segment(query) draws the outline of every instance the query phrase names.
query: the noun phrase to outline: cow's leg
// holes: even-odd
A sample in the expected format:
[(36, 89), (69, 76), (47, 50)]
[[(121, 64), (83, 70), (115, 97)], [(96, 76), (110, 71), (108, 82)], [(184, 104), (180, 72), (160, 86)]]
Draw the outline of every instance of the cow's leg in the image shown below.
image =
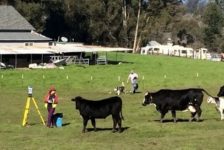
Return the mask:
[(120, 116), (118, 116), (118, 121), (117, 119), (118, 126), (118, 130), (121, 134), (122, 130), (122, 121)]
[(96, 130), (96, 125), (95, 118), (91, 118), (91, 122), (94, 129), (95, 132)]
[(221, 115), (221, 120), (224, 120), (224, 111), (223, 113), (224, 110), (220, 108), (219, 107), (220, 117)]
[(88, 118), (84, 118), (83, 116), (83, 128), (82, 132), (85, 133), (86, 131), (86, 127), (88, 122)]
[(162, 123), (164, 119), (165, 115), (168, 111), (166, 110), (162, 111), (161, 110), (161, 115), (160, 122)]
[(195, 107), (196, 109), (197, 115), (197, 119), (195, 120), (200, 121), (200, 118), (202, 111), (200, 107), (201, 106)]
[(191, 112), (191, 119), (190, 117), (189, 122), (192, 122), (194, 120), (195, 116), (197, 113), (195, 112)]
[(219, 108), (217, 107), (215, 107), (216, 111), (219, 112), (220, 112)]
[(113, 122), (113, 127), (112, 131), (113, 133), (116, 132), (116, 128), (118, 121), (117, 122), (117, 117), (113, 115), (112, 114)]
[(224, 120), (224, 111), (223, 113), (224, 110), (222, 110), (221, 116), (221, 120)]
[(171, 111), (174, 123), (178, 122), (177, 121), (176, 116), (176, 112), (177, 111), (173, 110)]

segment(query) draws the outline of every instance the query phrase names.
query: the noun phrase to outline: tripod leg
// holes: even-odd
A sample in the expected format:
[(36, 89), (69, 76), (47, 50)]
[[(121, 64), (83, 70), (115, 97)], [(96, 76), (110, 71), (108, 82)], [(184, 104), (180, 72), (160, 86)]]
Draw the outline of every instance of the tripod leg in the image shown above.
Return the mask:
[(28, 97), (26, 101), (26, 104), (24, 113), (23, 117), (22, 126), (25, 126), (27, 123), (29, 110), (30, 108), (30, 97)]
[(40, 112), (36, 102), (34, 98), (32, 98), (34, 104), (39, 115), (43, 124), (44, 126), (45, 124), (44, 120)]

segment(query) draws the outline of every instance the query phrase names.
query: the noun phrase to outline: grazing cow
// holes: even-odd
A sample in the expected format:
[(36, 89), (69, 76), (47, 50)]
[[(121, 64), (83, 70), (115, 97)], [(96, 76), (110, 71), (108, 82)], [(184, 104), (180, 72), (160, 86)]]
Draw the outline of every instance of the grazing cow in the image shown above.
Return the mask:
[(95, 131), (96, 131), (96, 124), (95, 119), (105, 118), (110, 115), (112, 115), (113, 121), (113, 127), (112, 131), (114, 132), (116, 131), (116, 127), (118, 124), (118, 129), (120, 133), (122, 129), (122, 123), (121, 119), (123, 119), (122, 112), (122, 99), (119, 97), (118, 96), (106, 98), (106, 99), (96, 101), (90, 100), (85, 99), (79, 96), (74, 98), (73, 97), (72, 101), (75, 101), (76, 107), (76, 109), (78, 109), (83, 119), (83, 130), (81, 131), (85, 132), (86, 130), (87, 123), (90, 118), (91, 121), (93, 126)]
[(219, 97), (224, 96), (224, 86), (223, 86), (221, 87), (220, 88), (219, 93), (216, 95)]
[(176, 122), (176, 110), (180, 110), (182, 111), (188, 109), (191, 111), (191, 119), (188, 121), (192, 121), (197, 113), (197, 120), (198, 122), (202, 112), (202, 111), (200, 107), (202, 103), (203, 99), (203, 92), (210, 96), (210, 94), (203, 89), (195, 88), (192, 88), (188, 89), (175, 90), (167, 89), (163, 89), (153, 93), (146, 92), (143, 103), (143, 106), (147, 106), (146, 105), (151, 103), (156, 105), (156, 109), (161, 113), (161, 117), (160, 122), (163, 122), (164, 117), (167, 112), (170, 111), (171, 111), (174, 122)]
[(212, 97), (208, 97), (207, 101), (208, 103), (212, 103), (216, 105), (216, 109), (220, 112), (221, 120), (224, 120), (224, 97), (214, 97), (216, 98)]

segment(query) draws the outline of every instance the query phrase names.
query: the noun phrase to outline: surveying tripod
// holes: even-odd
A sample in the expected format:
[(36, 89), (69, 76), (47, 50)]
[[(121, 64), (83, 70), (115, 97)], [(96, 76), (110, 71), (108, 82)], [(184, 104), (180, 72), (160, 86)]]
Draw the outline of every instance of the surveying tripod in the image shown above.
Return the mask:
[(23, 117), (22, 126), (26, 126), (27, 125), (28, 115), (30, 108), (30, 101), (32, 100), (37, 111), (40, 117), (43, 124), (44, 126), (45, 124), (44, 120), (40, 112), (36, 102), (33, 96), (32, 95), (32, 88), (30, 87), (28, 87), (28, 96), (26, 100), (25, 110), (24, 113)]

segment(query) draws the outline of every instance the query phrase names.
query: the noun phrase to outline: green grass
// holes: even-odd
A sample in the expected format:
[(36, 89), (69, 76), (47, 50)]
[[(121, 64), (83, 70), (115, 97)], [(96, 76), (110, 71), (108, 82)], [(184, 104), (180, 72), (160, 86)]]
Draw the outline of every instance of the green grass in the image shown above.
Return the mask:
[[(212, 105), (206, 104), (206, 95), (202, 106), (202, 122), (194, 122), (190, 123), (186, 121), (176, 123), (168, 122), (162, 124), (157, 121), (160, 115), (153, 106), (148, 106), (144, 107), (141, 105), (145, 91), (156, 91), (163, 88), (170, 88), (175, 89), (193, 87), (202, 87), (209, 91), (212, 95), (216, 95), (221, 85), (223, 85), (224, 63), (220, 62), (211, 62), (203, 60), (195, 60), (186, 58), (182, 58), (161, 56), (145, 56), (123, 53), (118, 53), (117, 58), (115, 53), (108, 53), (109, 60), (117, 60), (123, 63), (119, 65), (109, 65), (77, 66), (75, 65), (67, 66), (63, 69), (41, 70), (26, 70), (22, 69), (10, 70), (0, 70), (0, 149), (44, 149), (54, 149), (58, 150), (63, 149), (92, 149), (96, 150), (101, 149), (105, 150), (112, 149), (130, 150), (153, 149), (168, 149), (184, 150), (199, 149), (224, 149), (224, 146), (220, 143), (224, 135), (224, 122), (220, 121), (220, 117)], [(96, 132), (92, 132), (82, 133), (82, 120), (70, 99), (79, 95), (89, 99), (100, 99), (114, 95), (113, 88), (118, 85), (127, 80), (127, 76), (132, 69), (136, 71), (140, 76), (139, 84), (141, 93), (121, 95), (123, 102), (123, 114), (125, 119), (122, 126), (127, 129), (122, 133), (112, 133), (111, 130), (104, 130)], [(30, 84), (33, 88), (34, 96), (38, 104), (40, 110), (45, 120), (47, 113), (43, 103), (43, 98), (50, 86), (54, 84), (58, 92), (60, 103), (55, 111), (64, 113), (63, 123), (66, 125), (61, 128), (56, 128), (50, 129), (43, 126), (33, 104), (31, 106), (28, 122), (32, 125), (26, 128), (21, 126), (27, 94), (27, 87)], [(112, 120), (110, 115), (110, 117), (96, 121), (98, 128), (103, 128), (107, 129), (112, 127)], [(190, 116), (189, 112), (177, 112), (178, 118), (187, 120)], [(171, 115), (167, 114), (165, 118), (170, 121)], [(130, 90), (130, 85), (126, 84), (127, 90)], [(88, 128), (92, 128), (91, 124), (88, 124)], [(118, 81), (119, 76), (122, 81)]]

